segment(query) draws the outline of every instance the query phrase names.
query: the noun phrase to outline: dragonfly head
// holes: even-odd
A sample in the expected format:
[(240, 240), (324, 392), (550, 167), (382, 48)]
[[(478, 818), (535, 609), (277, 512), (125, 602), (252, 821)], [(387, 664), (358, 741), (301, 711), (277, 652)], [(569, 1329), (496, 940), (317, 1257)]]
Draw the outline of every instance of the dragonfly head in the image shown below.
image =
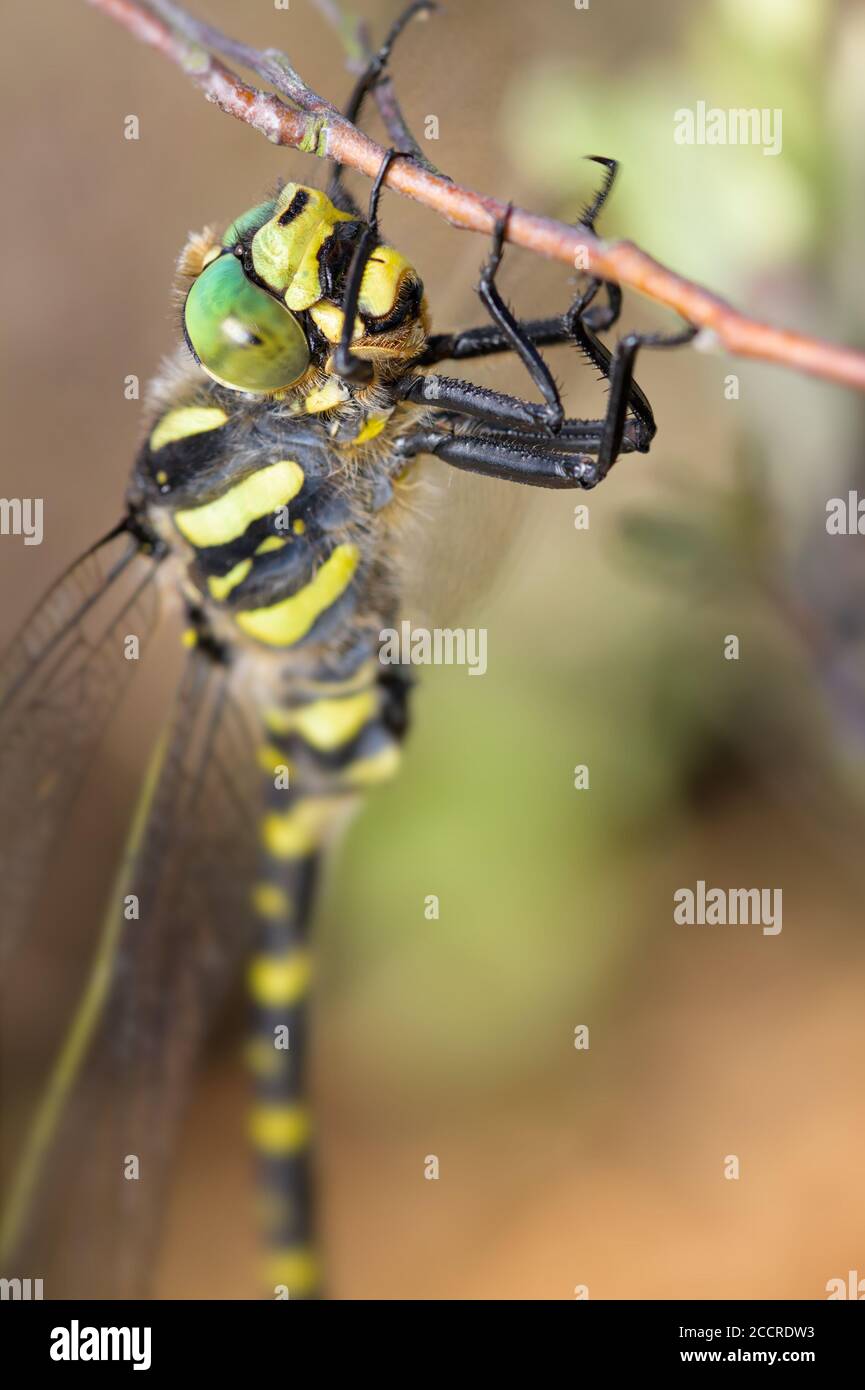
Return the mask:
[[(269, 394), (289, 389), (301, 381), (311, 367), (328, 372), (331, 355), (342, 334), (343, 318), (340, 306), (346, 276), (364, 222), (337, 208), (322, 191), (292, 183), (285, 186), (277, 199), (250, 209), (230, 225), (220, 244), (211, 245), (202, 259), (184, 305), (184, 328), (188, 343), (201, 366), (221, 385), (249, 394)], [(422, 351), (428, 331), (422, 281), (407, 260), (393, 248), (381, 244), (374, 249), (363, 276), (351, 352), (380, 363), (409, 361)]]

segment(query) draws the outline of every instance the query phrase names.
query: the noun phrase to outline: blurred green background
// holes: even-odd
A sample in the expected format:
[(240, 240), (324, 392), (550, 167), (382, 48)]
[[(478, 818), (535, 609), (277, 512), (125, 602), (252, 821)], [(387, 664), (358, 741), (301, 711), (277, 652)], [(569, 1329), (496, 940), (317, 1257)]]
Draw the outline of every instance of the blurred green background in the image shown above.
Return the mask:
[[(455, 668), (421, 670), (403, 776), (369, 803), (331, 867), (319, 916), (315, 1083), (320, 1119), (325, 1228), (337, 1298), (571, 1298), (577, 1284), (601, 1298), (815, 1297), (865, 1259), (862, 989), (865, 982), (861, 857), (865, 689), (861, 648), (865, 592), (860, 538), (826, 537), (825, 502), (862, 482), (862, 402), (840, 388), (748, 361), (687, 351), (642, 356), (638, 374), (660, 422), (651, 455), (627, 457), (588, 499), (430, 473), (429, 525), (407, 611), (488, 629), (489, 670), (481, 680)], [(413, 27), (400, 44), (393, 71), (412, 128), (439, 117), (430, 159), (462, 183), (562, 218), (577, 217), (596, 179), (584, 154), (616, 156), (623, 168), (603, 225), (764, 318), (854, 344), (863, 340), (865, 17), (861, 5), (800, 0), (593, 0), (587, 11), (563, 0), (451, 0), (443, 14)], [(151, 375), (177, 332), (169, 292), (173, 261), (190, 228), (230, 220), (284, 177), (321, 183), (326, 171), (217, 113), (175, 70), (83, 4), (7, 5), (2, 88), (7, 151), (3, 401), (5, 495), (46, 497), (46, 543), (0, 545), (6, 632), (62, 566), (115, 520), (143, 419), (122, 393), (125, 374)], [(256, 1296), (252, 1173), (242, 1137), (245, 1078), (230, 1020), (213, 1045), (183, 1141), (159, 1289), (167, 1297)], [(81, 919), (97, 909), (166, 681), (152, 663), (111, 738), (96, 792), (79, 818)], [(485, 245), (388, 194), (382, 225), (423, 274), (438, 329), (481, 321), (472, 293)], [(350, 86), (337, 40), (311, 4), (200, 0), (192, 9), (250, 44), (283, 48), (313, 87), (338, 101)], [(717, 887), (782, 887), (784, 931), (765, 938), (757, 927), (674, 927), (672, 893), (701, 879)], [(706, 105), (783, 109), (783, 151), (674, 144), (674, 111)], [(565, 269), (508, 249), (501, 283), (516, 307), (531, 316), (563, 307), (574, 288)], [(573, 353), (551, 354), (570, 415), (600, 414), (604, 393)], [(84, 965), (70, 946), (45, 965), (49, 998), (73, 992)], [(502, 359), (474, 369), (477, 381), (527, 393), (522, 373)], [(621, 326), (672, 327), (670, 316), (629, 294)], [(377, 37), (399, 7), (357, 0)], [(725, 1155), (740, 1156), (741, 1180), (723, 1179)], [(140, 116), (140, 141), (122, 139), (127, 114)], [(740, 661), (723, 659), (725, 635), (739, 635)], [(575, 765), (589, 765), (590, 789), (574, 790)], [(586, 500), (591, 526), (575, 529), (574, 506)], [(423, 1179), (427, 1154), (440, 1158), (439, 1181)], [(590, 1050), (573, 1047), (577, 1025), (590, 1026)], [(428, 894), (441, 900), (437, 922), (423, 915)]]

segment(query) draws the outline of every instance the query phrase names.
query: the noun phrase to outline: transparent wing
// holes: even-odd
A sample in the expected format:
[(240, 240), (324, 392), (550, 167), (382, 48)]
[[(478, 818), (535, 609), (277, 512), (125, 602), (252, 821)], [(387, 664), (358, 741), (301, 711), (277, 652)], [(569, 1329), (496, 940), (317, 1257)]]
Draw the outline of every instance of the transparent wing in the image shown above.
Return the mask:
[(433, 458), (421, 458), (401, 498), (402, 508), (396, 560), (399, 573), (400, 611), (414, 626), (449, 627), (464, 618), (470, 604), (477, 605), (494, 589), (534, 499), (526, 496), (530, 489), (454, 469)]
[(158, 617), (157, 560), (142, 555), (140, 541), (120, 527), (73, 564), (32, 613), (7, 652), (0, 670), (0, 883), (3, 889), (0, 922), (0, 964), (7, 959), (33, 909), (42, 881), (41, 870), (79, 790), (93, 754), (126, 685), (139, 663), (127, 657), (126, 637), (135, 636), (142, 652)]
[(3, 1274), (34, 1267), (44, 1279), (45, 1297), (137, 1298), (146, 1291), (164, 1198), (165, 1181), (177, 1125), (208, 1021), (249, 947), (252, 925), (246, 903), (256, 864), (256, 825), (261, 776), (254, 757), (253, 722), (232, 686), (231, 672), (197, 649), (185, 669), (170, 721), (152, 760), (85, 988), (22, 1149), (7, 1208)]

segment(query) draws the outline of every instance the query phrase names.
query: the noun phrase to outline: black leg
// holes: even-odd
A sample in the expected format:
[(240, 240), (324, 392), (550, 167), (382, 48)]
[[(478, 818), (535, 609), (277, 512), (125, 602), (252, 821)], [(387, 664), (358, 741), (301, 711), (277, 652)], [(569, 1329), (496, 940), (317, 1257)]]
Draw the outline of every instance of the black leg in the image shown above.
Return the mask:
[[(612, 352), (586, 326), (580, 315), (578, 300), (572, 323), (568, 314), (568, 340), (574, 341), (610, 384), (606, 417), (601, 420), (562, 420), (555, 439), (586, 441), (583, 447), (598, 453), (603, 475), (607, 472), (621, 451), (647, 452), (657, 428), (651, 406), (633, 375), (636, 356), (640, 346), (671, 347), (687, 344), (697, 331), (691, 326), (673, 336), (628, 334)], [(466, 381), (436, 374), (410, 374), (399, 385), (400, 398), (432, 409), (455, 419), (466, 418), (482, 421), (498, 433), (518, 432), (524, 437), (547, 423), (544, 407)], [(588, 439), (595, 439), (594, 450)]]
[[(606, 331), (616, 323), (620, 316), (622, 304), (622, 292), (619, 286), (613, 282), (603, 281), (593, 278), (589, 282), (585, 291), (576, 298), (566, 316), (566, 320), (578, 316), (595, 333)], [(601, 288), (605, 291), (607, 302), (605, 306), (598, 305), (588, 310), (588, 305), (592, 302)]]
[(465, 381), (436, 374), (407, 376), (398, 386), (401, 399), (432, 407), (438, 411), (450, 412), (458, 416), (473, 418), (504, 427), (517, 426), (538, 429), (548, 423), (545, 407)]
[(421, 454), (432, 454), (458, 468), (509, 481), (550, 488), (591, 488), (599, 481), (597, 461), (584, 452), (571, 455), (559, 449), (559, 440), (552, 441), (546, 436), (528, 437), (502, 437), (494, 433), (456, 434), (433, 429), (419, 429), (398, 439), (396, 445), (397, 454), (406, 459)]
[[(427, 365), (445, 358), (480, 356), (511, 349), (517, 352), (546, 400), (540, 406), (463, 381), (438, 375), (409, 375), (402, 384), (401, 398), (429, 406), (450, 423), (465, 418), (483, 421), (487, 428), (469, 435), (424, 431), (422, 448), (403, 440), (400, 447), (414, 452), (432, 451), (458, 466), (545, 486), (593, 486), (605, 476), (621, 452), (647, 452), (657, 428), (648, 398), (634, 379), (634, 362), (641, 346), (670, 347), (688, 343), (697, 331), (691, 326), (673, 335), (626, 335), (612, 352), (596, 337), (597, 326), (607, 327), (618, 319), (622, 297), (619, 285), (593, 277), (562, 318), (519, 322), (504, 304), (495, 286), (507, 224), (507, 216), (496, 224), (491, 253), (482, 271), (479, 293), (496, 326), (433, 338), (417, 365)], [(556, 386), (538, 349), (539, 345), (572, 341), (611, 384), (605, 419), (594, 421), (566, 420)], [(591, 230), (612, 188), (618, 166), (615, 160), (590, 156), (607, 169), (603, 184), (580, 218)], [(602, 287), (607, 297), (606, 308), (589, 309)], [(555, 437), (545, 442), (538, 426), (545, 426)]]
[[(393, 24), (378, 52), (371, 57), (366, 68), (358, 79), (342, 114), (353, 124), (357, 123), (366, 98), (384, 76), (394, 44), (412, 19), (419, 13), (434, 11), (437, 7), (434, 0), (413, 0)], [(360, 210), (343, 183), (343, 166), (336, 162), (328, 186), (327, 193), (334, 205), (360, 218)], [(405, 147), (400, 152), (412, 157), (424, 167), (430, 167), (401, 117), (401, 113), (397, 112), (400, 125), (405, 133)]]
[(598, 463), (601, 477), (605, 476), (620, 453), (629, 409), (634, 419), (635, 449), (646, 453), (657, 430), (651, 406), (645, 394), (634, 379), (634, 364), (640, 347), (669, 348), (685, 345), (693, 339), (698, 329), (691, 325), (675, 334), (630, 334), (620, 340), (612, 354), (577, 316), (573, 322), (574, 337), (583, 351), (599, 368), (610, 383), (607, 407), (598, 455)]
[[(484, 326), (447, 334), (437, 334), (430, 337), (424, 354), (418, 361), (418, 365), (432, 365), (445, 360), (465, 360), (513, 351), (511, 338), (496, 326)], [(539, 347), (561, 344), (571, 340), (571, 331), (562, 314), (553, 318), (538, 320), (518, 320), (520, 334)]]
[(599, 156), (585, 156), (589, 161), (599, 164), (607, 170), (601, 186), (591, 203), (587, 205), (578, 219), (579, 223), (594, 231), (596, 221), (609, 197), (617, 175), (619, 164), (617, 160), (611, 158)]
[(366, 98), (383, 76), (388, 64), (393, 46), (412, 19), (421, 12), (431, 13), (437, 8), (435, 0), (412, 0), (394, 22), (378, 52), (371, 58), (366, 68), (357, 81), (344, 111), (345, 118), (356, 124)]
[(341, 338), (333, 356), (333, 371), (338, 376), (356, 383), (363, 383), (372, 380), (373, 368), (369, 362), (352, 354), (351, 344), (363, 275), (371, 255), (378, 243), (377, 207), (382, 183), (390, 165), (400, 154), (392, 149), (386, 152), (372, 187), (366, 223), (356, 246), (346, 278), (342, 309), (344, 319)]
[[(515, 338), (534, 347), (553, 346), (568, 342), (573, 335), (566, 315), (537, 320), (516, 320), (499, 300), (501, 309), (509, 315), (508, 327), (501, 326), (495, 313), (496, 327), (483, 326), (453, 333), (432, 335), (418, 365), (432, 365), (445, 360), (463, 360), (517, 350)], [(594, 332), (604, 331), (615, 323), (620, 315), (622, 300), (622, 290), (614, 283), (592, 279), (586, 289), (571, 306), (570, 315), (582, 313), (585, 321)], [(580, 223), (594, 232), (594, 223), (610, 195), (619, 166), (617, 161), (604, 157), (588, 156), (590, 160), (605, 166), (607, 173), (600, 189), (581, 215)], [(585, 312), (602, 285), (607, 295), (607, 305)], [(533, 354), (530, 373), (545, 395), (545, 400), (550, 400), (535, 375), (535, 359)], [(501, 258), (501, 245), (492, 270), (491, 281)], [(496, 247), (483, 271), (489, 275)], [(541, 372), (548, 376), (542, 363)]]
[[(456, 424), (467, 419), (479, 420), (489, 427), (488, 432), (506, 440), (512, 438), (515, 444), (535, 445), (570, 452), (582, 450), (596, 452), (600, 445), (605, 421), (598, 419), (584, 420), (566, 417), (552, 444), (548, 433), (543, 432), (542, 407), (465, 381), (433, 374), (406, 378), (400, 385), (400, 399), (431, 407), (435, 412), (434, 421)], [(619, 451), (630, 452), (639, 447), (643, 434), (632, 431), (623, 438)]]
[[(587, 313), (583, 313), (584, 320), (595, 333), (609, 329), (618, 319), (621, 311), (622, 297), (621, 289), (615, 283), (592, 279), (583, 295), (576, 300), (571, 313), (582, 299), (582, 307), (584, 312), (602, 284), (606, 294), (607, 303), (605, 308), (598, 306)], [(585, 226), (594, 234), (596, 221), (611, 193), (619, 167), (618, 161), (603, 156), (586, 156), (588, 160), (604, 167), (606, 172), (602, 185), (591, 202), (583, 211), (579, 219), (579, 225)]]
[[(478, 432), (477, 437), (495, 441), (502, 445), (554, 454), (577, 454), (582, 453), (597, 455), (603, 435), (604, 421), (599, 419), (587, 420), (567, 419), (561, 431), (552, 441), (549, 434), (501, 426), (493, 426)], [(620, 455), (641, 451), (638, 436), (638, 427), (634, 419), (627, 419), (620, 449)], [(446, 423), (453, 428), (461, 423), (458, 416), (443, 416)], [(441, 421), (437, 415), (434, 424), (439, 425)]]
[(572, 329), (576, 342), (610, 382), (607, 414), (603, 420), (564, 420), (558, 435), (553, 440), (536, 430), (543, 407), (461, 381), (434, 375), (407, 379), (403, 398), (439, 410), (450, 425), (467, 418), (483, 421), (487, 428), (461, 434), (425, 426), (398, 439), (397, 452), (405, 458), (429, 452), (460, 468), (535, 486), (591, 488), (604, 479), (621, 452), (647, 452), (657, 428), (648, 399), (633, 378), (635, 360), (640, 347), (676, 347), (691, 341), (697, 330), (692, 325), (674, 335), (627, 335), (611, 354), (577, 316)]
[(519, 356), (544, 399), (545, 404), (539, 408), (538, 418), (554, 433), (561, 425), (564, 418), (564, 411), (556, 384), (535, 343), (523, 334), (519, 322), (504, 302), (495, 286), (495, 278), (499, 268), (510, 209), (496, 224), (490, 254), (482, 269), (477, 292), (500, 333), (510, 344), (512, 350)]

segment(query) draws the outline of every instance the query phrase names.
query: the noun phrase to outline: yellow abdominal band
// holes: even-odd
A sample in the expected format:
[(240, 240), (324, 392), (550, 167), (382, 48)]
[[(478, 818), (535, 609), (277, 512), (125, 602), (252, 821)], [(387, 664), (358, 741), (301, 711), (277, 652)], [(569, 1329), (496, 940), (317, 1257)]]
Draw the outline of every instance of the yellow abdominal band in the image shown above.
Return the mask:
[(336, 546), (308, 583), (295, 594), (266, 607), (241, 611), (236, 614), (237, 625), (246, 634), (267, 645), (278, 647), (289, 646), (305, 637), (320, 616), (346, 592), (356, 571), (359, 560), (359, 551), (356, 545), (346, 543)]

